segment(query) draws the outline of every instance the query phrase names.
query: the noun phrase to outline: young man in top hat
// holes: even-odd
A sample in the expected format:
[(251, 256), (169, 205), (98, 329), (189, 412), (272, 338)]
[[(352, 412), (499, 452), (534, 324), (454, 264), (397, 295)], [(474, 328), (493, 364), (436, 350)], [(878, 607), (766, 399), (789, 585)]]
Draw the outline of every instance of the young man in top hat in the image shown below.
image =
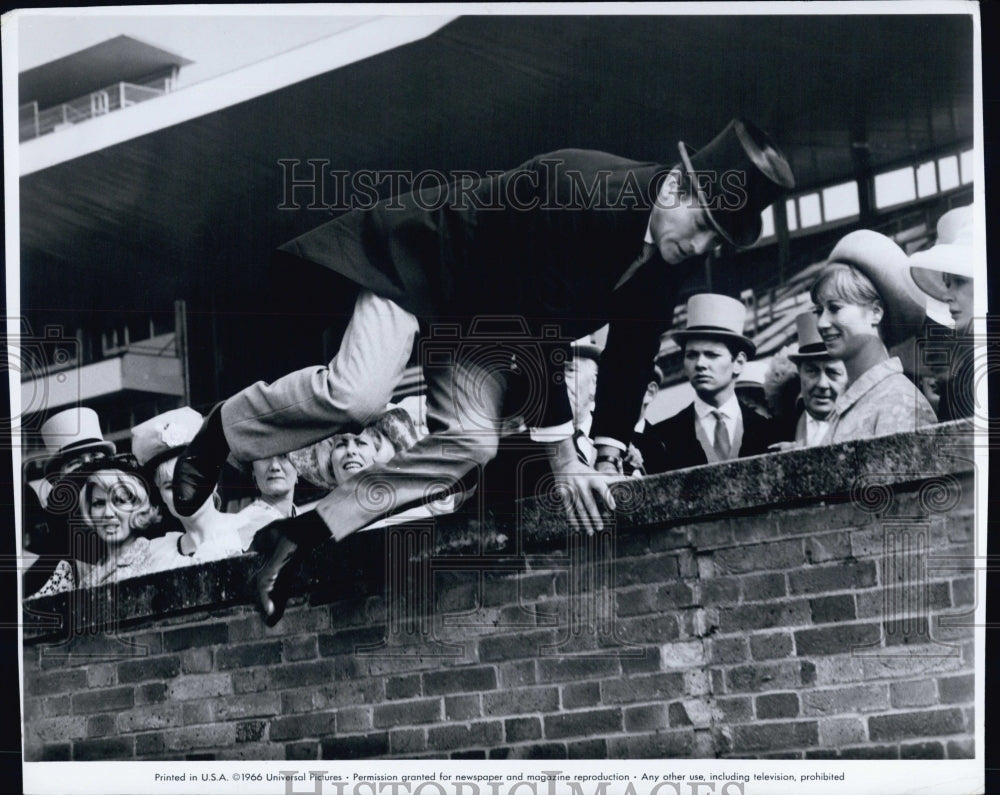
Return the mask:
[[(542, 372), (528, 422), (546, 449), (559, 485), (567, 487), (569, 517), (590, 532), (603, 526), (595, 493), (613, 510), (609, 479), (599, 471), (617, 471), (638, 414), (652, 359), (671, 319), (665, 311), (695, 259), (724, 242), (742, 248), (753, 244), (761, 233), (760, 212), (795, 184), (789, 165), (768, 136), (749, 122), (736, 118), (702, 150), (692, 151), (679, 141), (680, 163), (671, 168), (592, 151), (568, 149), (533, 158), (515, 170), (487, 177), (470, 187), (451, 185), (395, 197), (371, 209), (351, 211), (279, 248), (284, 261), (329, 269), (336, 277), (313, 310), (348, 320), (336, 355), (327, 367), (306, 368), (269, 384), (257, 383), (218, 406), (176, 469), (175, 492), (179, 511), (193, 511), (208, 497), (227, 454), (247, 461), (287, 452), (368, 420), (387, 403), (409, 358), (416, 333), (449, 322), (451, 355), (424, 358), (429, 435), (385, 465), (373, 468), (323, 499), (314, 516), (288, 520), (281, 529), (285, 539), (257, 578), (258, 593), (266, 615), (281, 614), (271, 594), (278, 574), (298, 547), (344, 537), (381, 515), (359, 498), (373, 480), (392, 482), (396, 507), (428, 499), (428, 489), (459, 480), (494, 457), (511, 358), (490, 356), (484, 346), (497, 346), (496, 336), (480, 337), (476, 318), (501, 316), (523, 319), (525, 342), (549, 341), (535, 361), (520, 368)], [(573, 443), (572, 415), (561, 372), (565, 356), (552, 355), (552, 341), (580, 338), (610, 322), (592, 431), (600, 453), (596, 470), (580, 461)], [(516, 355), (531, 357), (531, 345), (521, 345)], [(445, 335), (431, 333), (436, 352)]]
[(784, 424), (780, 432), (781, 441), (771, 446), (776, 450), (791, 449), (795, 447), (810, 447), (819, 445), (829, 429), (836, 399), (847, 386), (847, 373), (843, 362), (834, 359), (830, 356), (819, 332), (815, 313), (810, 310), (796, 316), (798, 351), (787, 357), (796, 365), (800, 387), (801, 411), (791, 417), (795, 421)]
[(674, 416), (652, 426), (647, 433), (661, 445), (654, 459), (647, 463), (646, 472), (651, 474), (766, 453), (769, 445), (775, 441), (772, 422), (751, 409), (744, 408), (736, 398), (735, 385), (744, 365), (757, 352), (754, 343), (743, 334), (745, 307), (738, 299), (716, 294), (697, 294), (687, 302), (687, 328), (673, 334), (683, 350), (684, 371), (696, 394), (694, 402)]

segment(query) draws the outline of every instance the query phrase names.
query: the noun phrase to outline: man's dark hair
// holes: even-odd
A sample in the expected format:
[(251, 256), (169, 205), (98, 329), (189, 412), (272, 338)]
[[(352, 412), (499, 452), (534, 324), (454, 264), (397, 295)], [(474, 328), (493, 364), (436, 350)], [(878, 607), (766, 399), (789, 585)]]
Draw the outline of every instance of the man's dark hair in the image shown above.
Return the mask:
[(742, 346), (735, 342), (727, 339), (707, 336), (703, 337), (696, 337), (685, 339), (681, 345), (682, 356), (686, 355), (686, 350), (688, 342), (702, 340), (722, 343), (730, 353), (734, 361), (736, 356), (739, 352), (747, 353)]

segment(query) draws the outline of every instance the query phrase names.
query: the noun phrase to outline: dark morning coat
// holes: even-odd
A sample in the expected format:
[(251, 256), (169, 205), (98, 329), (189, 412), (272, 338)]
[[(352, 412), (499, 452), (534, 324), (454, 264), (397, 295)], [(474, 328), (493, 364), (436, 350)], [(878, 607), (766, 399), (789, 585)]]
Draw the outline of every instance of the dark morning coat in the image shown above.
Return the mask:
[[(646, 428), (645, 435), (649, 441), (649, 456), (645, 462), (646, 474), (653, 474), (707, 464), (708, 460), (695, 432), (696, 415), (693, 403), (674, 416)], [(768, 452), (767, 447), (777, 441), (777, 430), (771, 421), (740, 403), (743, 419), (744, 430), (739, 457), (743, 458)]]
[[(281, 246), (278, 255), (315, 263), (335, 271), (351, 281), (392, 300), (418, 317), (424, 328), (438, 322), (460, 323), (464, 335), (470, 334), (470, 321), (477, 316), (522, 317), (531, 340), (551, 340), (553, 328), (563, 342), (579, 338), (611, 322), (607, 345), (602, 356), (592, 434), (628, 441), (638, 416), (660, 335), (670, 327), (679, 281), (690, 272), (692, 262), (669, 268), (656, 254), (617, 292), (614, 287), (642, 250), (651, 203), (668, 168), (587, 150), (562, 150), (531, 159), (517, 169), (486, 178), (464, 194), (452, 187), (397, 197), (395, 209), (385, 200), (372, 209), (351, 211)], [(562, 359), (550, 341), (537, 348), (544, 385), (529, 424), (549, 427), (572, 419), (562, 378)]]

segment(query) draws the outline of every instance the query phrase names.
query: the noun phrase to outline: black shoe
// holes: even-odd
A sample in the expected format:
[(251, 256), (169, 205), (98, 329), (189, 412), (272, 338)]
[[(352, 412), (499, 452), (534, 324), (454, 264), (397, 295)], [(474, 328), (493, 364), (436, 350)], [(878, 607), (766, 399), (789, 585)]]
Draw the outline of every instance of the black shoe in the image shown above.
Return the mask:
[(221, 402), (212, 409), (199, 431), (176, 461), (173, 479), (173, 499), (176, 512), (183, 517), (192, 516), (209, 499), (219, 480), (223, 466), (230, 452), (222, 427), (221, 414)]
[(308, 552), (331, 538), (331, 534), (322, 520), (315, 512), (309, 512), (294, 518), (279, 520), (263, 528), (254, 539), (255, 545), (259, 538), (267, 544), (271, 541), (276, 541), (268, 559), (254, 577), (254, 583), (258, 604), (268, 626), (274, 626), (282, 617), (287, 603), (289, 588), (297, 569), (297, 565)]

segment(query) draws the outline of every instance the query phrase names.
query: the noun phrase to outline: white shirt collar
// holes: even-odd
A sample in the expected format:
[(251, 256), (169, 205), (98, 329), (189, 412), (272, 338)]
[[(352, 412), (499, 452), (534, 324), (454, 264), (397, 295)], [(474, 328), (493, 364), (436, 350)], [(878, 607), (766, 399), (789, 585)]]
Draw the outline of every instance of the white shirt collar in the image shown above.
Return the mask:
[(699, 420), (702, 420), (713, 412), (718, 411), (727, 419), (731, 420), (740, 415), (740, 408), (735, 393), (721, 406), (717, 408), (709, 404), (703, 400), (696, 394), (694, 400), (694, 405), (696, 414)]

